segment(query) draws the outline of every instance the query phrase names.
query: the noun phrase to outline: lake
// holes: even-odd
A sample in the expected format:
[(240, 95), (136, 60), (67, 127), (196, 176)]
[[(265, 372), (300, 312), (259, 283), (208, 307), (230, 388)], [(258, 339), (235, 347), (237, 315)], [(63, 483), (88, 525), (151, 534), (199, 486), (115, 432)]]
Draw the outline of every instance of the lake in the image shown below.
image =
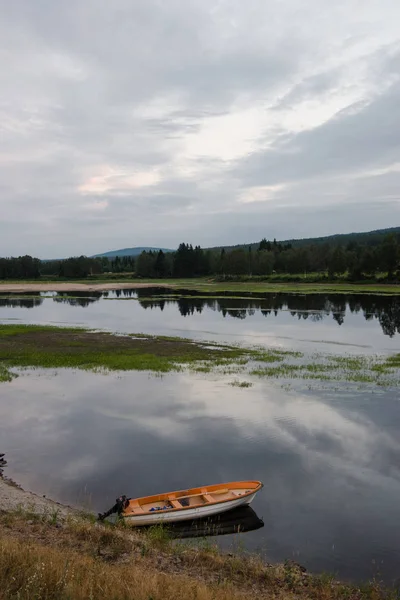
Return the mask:
[[(231, 387), (233, 375), (173, 373), (162, 376), (140, 372), (98, 374), (68, 370), (25, 370), (19, 378), (0, 387), (0, 452), (7, 452), (7, 473), (27, 488), (66, 503), (85, 504), (98, 512), (108, 509), (120, 493), (135, 496), (235, 479), (261, 479), (265, 486), (252, 505), (258, 516), (263, 518), (265, 527), (238, 536), (246, 549), (260, 552), (270, 561), (293, 559), (315, 572), (330, 571), (345, 579), (360, 580), (376, 576), (391, 584), (399, 575), (400, 553), (400, 401), (398, 388), (385, 388), (357, 383), (291, 381), (290, 387), (283, 381), (252, 378), (252, 388)], [(280, 294), (251, 297), (200, 298), (188, 295), (174, 299), (164, 290), (141, 289), (99, 294), (45, 294), (41, 297), (15, 296), (0, 299), (0, 322), (74, 324), (120, 332), (140, 332), (261, 345), (348, 355), (400, 352), (400, 301), (398, 297), (326, 295), (301, 296)], [(214, 538), (224, 549), (236, 543), (238, 535)]]

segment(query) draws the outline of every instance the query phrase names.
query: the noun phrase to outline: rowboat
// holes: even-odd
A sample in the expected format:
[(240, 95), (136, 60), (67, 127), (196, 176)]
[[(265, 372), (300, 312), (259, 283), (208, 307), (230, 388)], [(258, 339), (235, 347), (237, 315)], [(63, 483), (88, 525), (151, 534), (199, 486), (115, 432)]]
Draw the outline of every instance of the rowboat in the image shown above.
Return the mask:
[(162, 522), (169, 523), (192, 520), (206, 517), (229, 511), (237, 507), (250, 504), (253, 500), (256, 494), (264, 485), (259, 481), (240, 481), (194, 488), (127, 500), (121, 512), (121, 516), (127, 525), (136, 526), (150, 525)]

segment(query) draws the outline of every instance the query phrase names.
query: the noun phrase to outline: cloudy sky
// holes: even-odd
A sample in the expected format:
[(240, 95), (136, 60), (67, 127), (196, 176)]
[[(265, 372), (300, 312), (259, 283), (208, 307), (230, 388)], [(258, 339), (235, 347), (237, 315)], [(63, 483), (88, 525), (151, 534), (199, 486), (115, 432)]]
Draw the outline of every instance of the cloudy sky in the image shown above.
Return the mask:
[(149, 245), (175, 247), (182, 241), (206, 245), (242, 243), (267, 238), (281, 239), (400, 226), (400, 1), (394, 0), (112, 0), (0, 0), (0, 255), (32, 254), (41, 257), (57, 257), (80, 253), (89, 254), (128, 246)]

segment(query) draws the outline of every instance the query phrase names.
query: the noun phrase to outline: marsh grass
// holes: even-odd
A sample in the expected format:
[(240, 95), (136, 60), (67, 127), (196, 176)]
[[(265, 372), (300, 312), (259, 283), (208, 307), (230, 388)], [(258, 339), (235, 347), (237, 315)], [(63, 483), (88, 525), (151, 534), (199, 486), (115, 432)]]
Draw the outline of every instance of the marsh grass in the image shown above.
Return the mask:
[[(17, 375), (9, 370), (13, 367), (26, 368), (77, 368), (102, 373), (133, 370), (148, 371), (159, 377), (171, 371), (179, 372), (185, 370), (194, 373), (232, 375), (243, 375), (279, 379), (304, 379), (326, 381), (341, 381), (364, 384), (374, 384), (386, 387), (400, 385), (400, 354), (389, 356), (338, 356), (319, 353), (308, 355), (295, 351), (261, 347), (247, 348), (237, 345), (230, 345), (169, 336), (155, 336), (142, 333), (123, 335), (85, 329), (32, 325), (0, 325), (0, 382), (9, 382)], [(246, 383), (239, 387), (251, 387)]]
[(229, 386), (230, 384), (232, 387), (245, 388), (249, 388), (253, 386), (253, 382), (235, 380), (231, 382), (230, 382)]
[(234, 346), (221, 345), (178, 338), (149, 336), (139, 334), (132, 336), (125, 336), (76, 328), (63, 328), (44, 326), (12, 325), (2, 325), (0, 329), (0, 362), (5, 381), (9, 380), (8, 370), (9, 366), (30, 367), (59, 368), (65, 367), (95, 370), (147, 370), (161, 373), (173, 370), (178, 371), (182, 369), (182, 365), (217, 366), (246, 357), (247, 351)]
[(97, 371), (110, 370), (145, 370), (161, 373), (181, 370), (186, 366), (197, 372), (209, 373), (212, 369), (244, 369), (250, 360), (255, 360), (261, 363), (283, 361), (285, 356), (300, 356), (300, 353), (286, 352), (280, 350), (248, 349), (233, 345), (220, 344), (209, 342), (197, 342), (189, 339), (167, 336), (151, 336), (143, 334), (120, 335), (78, 328), (69, 328), (33, 325), (0, 325), (0, 360), (2, 381), (10, 381), (9, 367), (77, 368)]
[(17, 375), (9, 370), (5, 365), (0, 363), (0, 382), (9, 382), (13, 380)]
[(380, 356), (345, 356), (323, 355), (318, 353), (300, 362), (284, 362), (266, 367), (259, 365), (250, 371), (251, 375), (259, 377), (286, 379), (302, 379), (370, 384), (386, 387), (396, 387), (400, 385), (400, 362), (395, 356), (387, 358)]

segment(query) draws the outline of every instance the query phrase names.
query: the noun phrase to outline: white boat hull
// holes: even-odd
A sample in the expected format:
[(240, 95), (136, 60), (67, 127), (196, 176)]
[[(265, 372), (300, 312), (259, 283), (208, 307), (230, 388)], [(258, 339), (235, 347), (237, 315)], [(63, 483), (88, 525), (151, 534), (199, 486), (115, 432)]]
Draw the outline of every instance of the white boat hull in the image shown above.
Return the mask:
[(169, 523), (189, 520), (189, 521), (214, 515), (231, 510), (237, 507), (250, 504), (253, 500), (257, 492), (250, 495), (224, 502), (208, 504), (191, 508), (186, 508), (185, 510), (165, 512), (154, 512), (150, 514), (141, 515), (123, 516), (129, 526), (142, 526), (163, 523)]

